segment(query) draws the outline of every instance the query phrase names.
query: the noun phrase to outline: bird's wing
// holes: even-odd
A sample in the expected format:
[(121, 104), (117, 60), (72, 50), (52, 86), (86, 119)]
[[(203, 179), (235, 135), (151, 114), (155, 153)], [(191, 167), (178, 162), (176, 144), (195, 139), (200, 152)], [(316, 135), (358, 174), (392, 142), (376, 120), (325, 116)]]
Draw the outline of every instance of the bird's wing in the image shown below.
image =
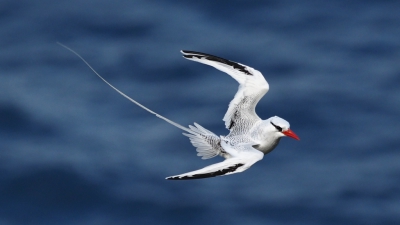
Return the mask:
[(201, 169), (186, 173), (178, 175), (172, 176), (165, 178), (168, 180), (179, 180), (198, 179), (207, 178), (219, 176), (227, 175), (243, 171), (243, 170), (239, 171), (240, 167), (244, 166), (244, 163), (234, 162), (233, 161), (228, 159), (222, 162), (210, 165)]
[(258, 71), (248, 66), (215, 56), (203, 53), (183, 50), (181, 51), (186, 59), (198, 62), (212, 66), (215, 68), (228, 74), (236, 80), (239, 84), (239, 88), (233, 99), (230, 103), (227, 111), (223, 119), (225, 122), (226, 128), (230, 130), (232, 135), (237, 135), (246, 134), (255, 122), (259, 121), (260, 119), (256, 113), (255, 108), (260, 99), (268, 92), (269, 86), (262, 74)]
[(224, 140), (221, 140), (221, 145), (227, 153), (228, 152), (231, 156), (231, 157), (219, 163), (213, 164), (204, 168), (190, 172), (178, 175), (168, 177), (165, 179), (172, 180), (181, 180), (198, 179), (214, 177), (228, 175), (245, 171), (255, 163), (263, 158), (264, 154), (257, 150), (252, 147), (252, 143), (247, 144), (245, 143), (236, 146), (232, 146)]

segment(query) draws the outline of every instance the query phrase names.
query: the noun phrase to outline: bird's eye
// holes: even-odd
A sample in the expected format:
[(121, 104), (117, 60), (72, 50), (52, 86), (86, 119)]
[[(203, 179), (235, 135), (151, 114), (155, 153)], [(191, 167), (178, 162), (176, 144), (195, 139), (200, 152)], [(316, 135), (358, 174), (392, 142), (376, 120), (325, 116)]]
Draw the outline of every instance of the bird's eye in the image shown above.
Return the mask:
[(280, 132), (282, 132), (283, 129), (280, 127), (271, 122), (272, 125)]

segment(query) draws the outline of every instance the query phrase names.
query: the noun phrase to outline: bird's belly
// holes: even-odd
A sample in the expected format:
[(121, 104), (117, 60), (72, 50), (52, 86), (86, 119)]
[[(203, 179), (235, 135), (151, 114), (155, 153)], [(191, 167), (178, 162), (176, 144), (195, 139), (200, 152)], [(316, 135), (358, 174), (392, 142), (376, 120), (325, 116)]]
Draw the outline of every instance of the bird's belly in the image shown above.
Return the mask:
[(257, 145), (253, 146), (253, 147), (262, 152), (265, 154), (267, 154), (273, 150), (278, 144), (280, 139), (275, 140), (277, 141), (266, 143), (264, 145), (264, 143)]

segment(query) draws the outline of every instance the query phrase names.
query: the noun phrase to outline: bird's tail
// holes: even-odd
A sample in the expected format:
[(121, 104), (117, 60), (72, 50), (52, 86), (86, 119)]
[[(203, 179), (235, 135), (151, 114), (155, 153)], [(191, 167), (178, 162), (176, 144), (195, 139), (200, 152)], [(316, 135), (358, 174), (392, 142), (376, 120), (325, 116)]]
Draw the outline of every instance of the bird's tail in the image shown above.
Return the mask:
[(70, 51), (82, 60), (97, 76), (113, 89), (127, 99), (150, 113), (167, 122), (178, 128), (179, 128), (191, 134), (196, 135), (196, 133), (192, 131), (192, 130), (185, 127), (156, 113), (138, 102), (134, 100), (118, 89), (112, 85), (99, 74), (84, 58), (72, 49), (58, 42), (57, 42), (59, 45), (65, 48)]
[(190, 125), (189, 126), (190, 130), (191, 130), (190, 134), (184, 133), (182, 134), (189, 137), (189, 138), (194, 147), (196, 147), (196, 151), (198, 152), (198, 156), (202, 157), (202, 159), (207, 159), (212, 158), (223, 153), (224, 150), (222, 148), (220, 143), (221, 141), (220, 137), (219, 137), (212, 132), (206, 129), (200, 125), (194, 122), (194, 126)]

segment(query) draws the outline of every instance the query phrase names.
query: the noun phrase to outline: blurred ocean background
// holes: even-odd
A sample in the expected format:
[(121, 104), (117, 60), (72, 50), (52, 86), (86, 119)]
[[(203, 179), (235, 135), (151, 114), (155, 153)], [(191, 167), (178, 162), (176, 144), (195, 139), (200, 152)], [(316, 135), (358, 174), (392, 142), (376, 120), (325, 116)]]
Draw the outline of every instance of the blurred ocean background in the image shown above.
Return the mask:
[[(295, 1), (190, 1), (82, 0), (57, 1), (43, 0), (2, 0), (0, 4), (0, 225), (39, 224), (83, 225), (174, 224), (337, 225), (394, 225), (400, 223), (400, 1), (319, 1), (315, 0)], [(185, 126), (196, 122), (219, 135), (227, 135), (222, 118), (239, 85), (231, 77), (211, 67), (186, 60), (181, 56), (180, 49), (205, 52), (248, 65), (262, 72), (270, 84), (270, 90), (257, 106), (257, 113), (264, 119), (277, 115), (288, 120), (302, 141), (283, 138), (277, 148), (245, 173), (209, 179), (186, 181), (166, 181), (165, 177), (198, 169), (222, 159), (201, 160), (196, 154), (195, 149), (181, 131), (132, 104), (105, 84), (78, 58), (55, 43), (60, 42), (76, 50), (102, 75), (123, 92), (158, 113)]]

